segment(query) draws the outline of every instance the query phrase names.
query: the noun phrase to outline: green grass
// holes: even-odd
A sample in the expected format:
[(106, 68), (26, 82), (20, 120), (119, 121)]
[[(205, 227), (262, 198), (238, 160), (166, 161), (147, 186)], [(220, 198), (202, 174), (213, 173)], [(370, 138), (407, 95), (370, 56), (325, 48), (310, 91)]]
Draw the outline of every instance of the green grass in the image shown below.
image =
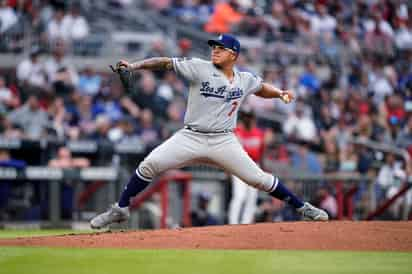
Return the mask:
[(209, 274), (213, 273), (222, 274), (234, 273), (239, 274), (271, 274), (275, 273), (284, 274), (304, 274), (308, 273), (319, 274), (357, 273), (362, 274), (380, 273), (385, 274), (395, 274), (412, 273), (412, 253), (384, 252), (291, 251), (247, 251), (201, 250), (197, 251), (189, 250), (136, 250), (114, 249), (97, 249), (31, 248), (6, 247), (0, 249), (0, 274), (17, 274), (25, 273), (36, 274), (52, 274), (57, 273), (62, 274), (71, 273), (75, 274), (134, 273), (167, 274), (171, 273), (182, 274), (190, 273), (197, 274)]
[(88, 230), (90, 231), (84, 230), (86, 231), (75, 231), (67, 229), (47, 229), (43, 230), (33, 229), (24, 230), (20, 229), (11, 229), (1, 230), (0, 228), (0, 238), (6, 238), (27, 237), (39, 236), (56, 235), (61, 235), (73, 233), (90, 233), (94, 231)]

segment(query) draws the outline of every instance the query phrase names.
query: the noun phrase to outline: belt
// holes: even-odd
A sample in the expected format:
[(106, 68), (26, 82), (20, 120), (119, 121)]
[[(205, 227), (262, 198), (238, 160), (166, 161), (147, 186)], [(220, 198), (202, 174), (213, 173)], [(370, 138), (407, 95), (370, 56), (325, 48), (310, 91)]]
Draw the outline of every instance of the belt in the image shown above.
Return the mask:
[(196, 129), (193, 128), (193, 127), (186, 125), (185, 124), (184, 128), (194, 132), (205, 134), (219, 134), (228, 133), (232, 133), (233, 131), (232, 129), (228, 129), (220, 131), (204, 131)]

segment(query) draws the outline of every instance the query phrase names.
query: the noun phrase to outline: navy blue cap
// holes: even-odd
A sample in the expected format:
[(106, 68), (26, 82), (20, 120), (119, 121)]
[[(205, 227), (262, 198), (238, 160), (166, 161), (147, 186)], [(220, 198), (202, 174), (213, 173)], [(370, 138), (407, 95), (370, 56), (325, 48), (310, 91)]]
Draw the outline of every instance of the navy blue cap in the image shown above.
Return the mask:
[(232, 50), (238, 54), (240, 53), (240, 43), (234, 36), (226, 34), (222, 34), (224, 35), (220, 35), (218, 39), (214, 40), (208, 40), (208, 44), (209, 46), (218, 45), (222, 46), (225, 48)]

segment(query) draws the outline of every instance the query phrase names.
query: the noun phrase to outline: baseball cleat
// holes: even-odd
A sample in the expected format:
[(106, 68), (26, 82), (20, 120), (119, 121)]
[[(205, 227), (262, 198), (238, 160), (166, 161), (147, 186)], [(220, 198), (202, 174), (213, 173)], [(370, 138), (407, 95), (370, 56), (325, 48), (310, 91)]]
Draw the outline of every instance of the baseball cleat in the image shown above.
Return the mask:
[(119, 207), (117, 203), (111, 206), (107, 211), (98, 215), (91, 220), (90, 223), (92, 229), (100, 229), (105, 227), (113, 223), (119, 223), (125, 221), (130, 217), (130, 213), (128, 207), (124, 207), (124, 208)]
[(304, 220), (313, 221), (328, 221), (329, 219), (328, 214), (323, 210), (315, 207), (309, 203), (307, 202), (305, 202), (303, 207), (296, 210), (302, 214)]

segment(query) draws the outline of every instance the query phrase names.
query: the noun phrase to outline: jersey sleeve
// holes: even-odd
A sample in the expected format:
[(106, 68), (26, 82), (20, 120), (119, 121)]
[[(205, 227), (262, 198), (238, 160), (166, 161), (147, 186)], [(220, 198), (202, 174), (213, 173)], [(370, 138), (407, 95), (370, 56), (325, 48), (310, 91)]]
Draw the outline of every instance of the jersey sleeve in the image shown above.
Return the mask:
[(248, 73), (247, 89), (247, 94), (253, 94), (260, 90), (262, 88), (263, 80), (262, 78), (258, 76), (251, 73)]
[(201, 62), (201, 60), (196, 58), (172, 58), (173, 63), (173, 67), (176, 73), (181, 76), (185, 79), (191, 82), (195, 82), (198, 78)]

